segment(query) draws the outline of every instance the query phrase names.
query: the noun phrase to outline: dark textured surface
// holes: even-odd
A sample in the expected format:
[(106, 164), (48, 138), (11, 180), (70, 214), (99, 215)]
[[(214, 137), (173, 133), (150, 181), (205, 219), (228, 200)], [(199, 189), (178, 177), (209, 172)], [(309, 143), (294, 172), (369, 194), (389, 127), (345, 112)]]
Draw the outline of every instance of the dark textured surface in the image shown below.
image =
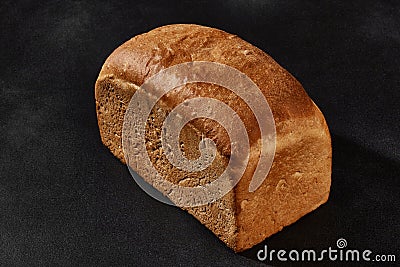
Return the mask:
[[(111, 1), (48, 1), (3, 1), (0, 6), (0, 131), (0, 264), (5, 266), (16, 265), (177, 265), (236, 266), (257, 265), (256, 254), (266, 243), (270, 249), (324, 249), (335, 244), (339, 237), (346, 238), (350, 248), (369, 249), (375, 253), (395, 254), (400, 261), (399, 223), (400, 119), (400, 5), (395, 1), (335, 1), (323, 4), (317, 1), (138, 1), (134, 3)], [(137, 187), (126, 168), (102, 146), (96, 122), (93, 87), (99, 71), (106, 57), (119, 45), (132, 36), (169, 23), (195, 23), (216, 27), (238, 35), (267, 52), (298, 79), (325, 115), (333, 137), (333, 177), (331, 198), (327, 204), (254, 248), (239, 255), (234, 254), (193, 218), (177, 208), (167, 206), (150, 198)], [(273, 265), (286, 265), (276, 260)]]

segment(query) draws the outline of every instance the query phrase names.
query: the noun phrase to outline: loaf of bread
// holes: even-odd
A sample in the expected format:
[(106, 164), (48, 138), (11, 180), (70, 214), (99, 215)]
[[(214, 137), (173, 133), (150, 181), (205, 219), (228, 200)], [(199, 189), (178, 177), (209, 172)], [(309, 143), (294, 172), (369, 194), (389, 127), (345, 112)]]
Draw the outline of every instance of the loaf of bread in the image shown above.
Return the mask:
[[(250, 148), (249, 161), (244, 173), (236, 186), (220, 199), (205, 205), (184, 208), (236, 252), (250, 248), (318, 207), (327, 201), (329, 195), (331, 180), (331, 143), (329, 131), (323, 115), (296, 79), (264, 52), (236, 36), (217, 29), (195, 25), (178, 24), (164, 26), (134, 37), (116, 49), (107, 59), (102, 68), (95, 85), (95, 93), (98, 123), (102, 141), (116, 157), (126, 164), (122, 142), (122, 132), (125, 113), (132, 97), (144, 82), (154, 75), (167, 68), (181, 63), (202, 61), (221, 63), (236, 69), (248, 76), (257, 86), (268, 102), (274, 118), (276, 130), (276, 143), (274, 160), (265, 180), (254, 192), (249, 192), (249, 186), (259, 158), (261, 136), (257, 121), (250, 107), (238, 96), (228, 89), (212, 83), (190, 83), (170, 91), (161, 98), (152, 110), (147, 122), (145, 142), (148, 156), (154, 167), (169, 181), (187, 186), (196, 186), (212, 181), (223, 172), (229, 161), (231, 146), (228, 132), (215, 121), (205, 118), (199, 118), (191, 121), (183, 128), (179, 138), (182, 151), (188, 159), (199, 158), (199, 143), (205, 135), (214, 141), (217, 152), (211, 165), (204, 170), (188, 173), (173, 166), (165, 155), (161, 140), (162, 123), (175, 107), (187, 99), (198, 97), (209, 97), (225, 103), (238, 114), (247, 131)], [(135, 169), (138, 162), (130, 167)]]

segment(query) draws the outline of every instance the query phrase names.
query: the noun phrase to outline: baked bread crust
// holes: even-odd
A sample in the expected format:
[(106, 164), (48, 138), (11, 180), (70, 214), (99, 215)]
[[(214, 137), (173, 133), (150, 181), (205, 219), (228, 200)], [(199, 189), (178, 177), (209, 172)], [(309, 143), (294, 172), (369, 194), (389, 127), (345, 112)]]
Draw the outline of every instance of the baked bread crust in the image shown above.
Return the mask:
[[(323, 115), (304, 90), (299, 82), (267, 54), (236, 36), (217, 29), (196, 25), (178, 24), (164, 26), (134, 37), (116, 49), (107, 59), (103, 66), (95, 86), (96, 107), (100, 132), (103, 143), (123, 162), (125, 162), (122, 149), (122, 127), (125, 111), (133, 94), (144, 81), (161, 70), (180, 63), (195, 61), (208, 61), (222, 63), (237, 69), (247, 75), (260, 89), (266, 98), (273, 113), (276, 127), (276, 149), (274, 161), (266, 180), (255, 192), (248, 192), (249, 184), (256, 166), (259, 153), (260, 132), (254, 115), (244, 101), (225, 88), (203, 83), (190, 84), (178, 89), (163, 97), (152, 114), (156, 122), (147, 128), (148, 137), (154, 141), (145, 145), (156, 154), (148, 153), (154, 165), (168, 172), (170, 177), (173, 172), (172, 167), (167, 168), (165, 159), (157, 161), (158, 147), (151, 147), (155, 140), (159, 139), (159, 125), (168, 112), (185, 99), (200, 96), (213, 97), (226, 103), (238, 113), (248, 132), (250, 145), (250, 161), (243, 177), (232, 191), (220, 200), (202, 207), (186, 209), (230, 247), (236, 251), (241, 251), (251, 247), (290, 224), (327, 201), (331, 182), (331, 142), (328, 128)], [(188, 156), (196, 157), (196, 141), (203, 132), (215, 141), (218, 151), (217, 159), (219, 163), (214, 164), (207, 172), (218, 174), (223, 170), (230, 152), (230, 140), (224, 129), (211, 120), (198, 119), (192, 122), (182, 134), (181, 138)], [(180, 179), (178, 174), (175, 182), (182, 181), (184, 174)], [(202, 177), (193, 177), (192, 184)]]

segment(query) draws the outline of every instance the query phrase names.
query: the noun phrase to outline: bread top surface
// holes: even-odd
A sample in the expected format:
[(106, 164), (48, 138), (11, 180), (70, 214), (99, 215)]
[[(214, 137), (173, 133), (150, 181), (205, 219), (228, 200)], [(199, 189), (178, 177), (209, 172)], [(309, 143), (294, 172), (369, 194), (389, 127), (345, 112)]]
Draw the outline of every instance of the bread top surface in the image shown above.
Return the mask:
[[(259, 88), (267, 100), (272, 111), (277, 128), (277, 134), (280, 135), (279, 124), (282, 122), (315, 116), (319, 111), (297, 80), (263, 51), (236, 36), (214, 28), (190, 24), (176, 24), (163, 26), (132, 38), (116, 49), (107, 59), (99, 75), (99, 80), (106, 78), (119, 79), (141, 86), (147, 79), (162, 70), (177, 64), (195, 61), (207, 61), (221, 63), (237, 69), (248, 76)], [(177, 92), (163, 98), (163, 100), (168, 106), (173, 107), (190, 97), (207, 96), (215, 98), (235, 105), (230, 105), (238, 114), (244, 123), (249, 134), (249, 140), (251, 145), (256, 143), (260, 136), (257, 120), (247, 105), (243, 101), (228, 90), (224, 88), (210, 84), (188, 84)], [(217, 146), (229, 147), (229, 138), (216, 128), (212, 121), (202, 121), (199, 126), (205, 130), (213, 129), (215, 136), (221, 136), (213, 139), (217, 140)], [(319, 113), (316, 117), (321, 118), (321, 124), (325, 123)]]

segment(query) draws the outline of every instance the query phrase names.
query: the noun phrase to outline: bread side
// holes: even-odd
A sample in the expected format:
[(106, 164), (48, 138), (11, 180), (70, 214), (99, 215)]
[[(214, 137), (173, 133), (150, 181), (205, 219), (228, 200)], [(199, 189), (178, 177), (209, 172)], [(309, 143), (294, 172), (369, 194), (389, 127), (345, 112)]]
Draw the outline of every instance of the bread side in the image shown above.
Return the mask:
[(185, 99), (198, 96), (206, 96), (216, 98), (230, 105), (239, 115), (248, 130), (251, 147), (250, 162), (239, 184), (227, 195), (217, 202), (204, 206), (187, 210), (237, 252), (252, 246), (297, 220), (326, 201), (329, 194), (331, 166), (331, 148), (329, 132), (322, 114), (297, 81), (271, 58), (262, 51), (233, 35), (215, 29), (194, 25), (169, 25), (154, 30), (148, 33), (134, 37), (114, 51), (106, 61), (96, 83), (96, 102), (99, 126), (103, 143), (124, 163), (121, 141), (123, 116), (130, 99), (136, 90), (146, 79), (164, 68), (180, 63), (194, 61), (211, 61), (226, 64), (243, 72), (255, 82), (268, 101), (274, 115), (277, 131), (277, 143), (276, 154), (272, 168), (266, 179), (259, 189), (252, 193), (247, 191), (259, 154), (260, 133), (254, 116), (249, 108), (242, 100), (226, 89), (211, 84), (191, 84), (178, 89), (163, 98), (156, 106), (151, 116), (155, 121), (149, 123), (146, 134), (147, 140), (146, 144), (152, 163), (174, 182), (192, 185), (204, 183), (213, 179), (225, 169), (230, 150), (229, 139), (224, 129), (209, 120), (195, 120), (181, 133), (181, 142), (188, 157), (196, 157), (198, 151), (197, 146), (201, 134), (205, 134), (216, 142), (218, 150), (216, 162), (202, 173), (190, 174), (181, 173), (169, 165), (159, 147), (160, 125), (168, 112)]
[[(109, 147), (113, 154), (125, 163), (122, 147), (122, 128), (125, 112), (130, 100), (134, 93), (139, 87), (135, 84), (119, 79), (115, 79), (113, 75), (109, 75), (97, 80), (96, 85), (96, 101), (98, 121), (102, 140), (105, 145)], [(165, 155), (161, 143), (161, 134), (162, 124), (166, 117), (173, 107), (165, 103), (162, 98), (153, 109), (149, 117), (146, 128), (146, 147), (151, 161), (159, 173), (162, 173), (164, 178), (172, 182), (184, 186), (192, 186), (201, 185), (208, 183), (217, 178), (226, 168), (228, 160), (225, 156), (218, 152), (214, 161), (209, 168), (197, 173), (189, 173), (178, 169), (171, 165)], [(207, 227), (232, 249), (236, 249), (237, 226), (235, 214), (236, 207), (234, 200), (234, 193), (232, 189), (229, 193), (222, 198), (208, 205), (188, 208), (183, 208), (186, 210)], [(199, 156), (198, 145), (202, 137), (203, 133), (195, 128), (190, 122), (182, 130), (180, 137), (181, 148), (187, 158), (194, 159)], [(176, 90), (166, 96), (172, 98), (181, 92), (181, 90)]]

